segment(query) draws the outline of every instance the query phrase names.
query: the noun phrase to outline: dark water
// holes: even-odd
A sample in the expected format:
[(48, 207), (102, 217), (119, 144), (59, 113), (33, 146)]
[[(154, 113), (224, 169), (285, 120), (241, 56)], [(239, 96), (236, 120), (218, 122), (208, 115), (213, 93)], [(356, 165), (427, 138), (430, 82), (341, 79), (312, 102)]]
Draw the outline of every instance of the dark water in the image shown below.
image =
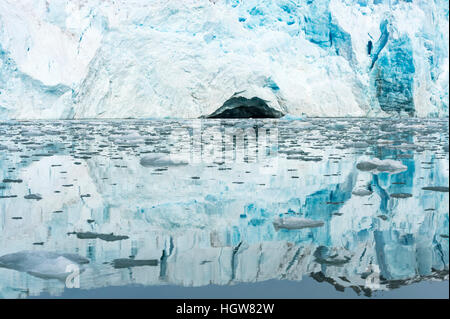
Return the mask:
[(448, 297), (449, 231), (448, 196), (448, 120), (398, 119), (310, 119), (301, 121), (269, 120), (165, 120), (0, 122), (0, 297), (11, 298), (59, 296), (65, 298), (135, 296), (139, 298), (172, 297), (225, 297), (229, 295), (245, 298), (269, 297), (296, 298), (383, 298)]
[(353, 289), (347, 289), (343, 291), (336, 290), (333, 286), (320, 283), (306, 276), (300, 281), (270, 280), (262, 282), (237, 284), (224, 286), (212, 285), (197, 287), (188, 287), (167, 285), (159, 286), (143, 286), (139, 285), (127, 286), (116, 286), (86, 290), (80, 289), (66, 289), (61, 295), (53, 296), (45, 291), (38, 296), (33, 296), (29, 298), (60, 298), (69, 299), (73, 298), (80, 299), (92, 298), (111, 299), (183, 299), (246, 299), (250, 298), (259, 299), (398, 299), (449, 299), (449, 286), (448, 281), (425, 281), (404, 286), (392, 290), (382, 291), (375, 291), (369, 296), (362, 294), (357, 294)]

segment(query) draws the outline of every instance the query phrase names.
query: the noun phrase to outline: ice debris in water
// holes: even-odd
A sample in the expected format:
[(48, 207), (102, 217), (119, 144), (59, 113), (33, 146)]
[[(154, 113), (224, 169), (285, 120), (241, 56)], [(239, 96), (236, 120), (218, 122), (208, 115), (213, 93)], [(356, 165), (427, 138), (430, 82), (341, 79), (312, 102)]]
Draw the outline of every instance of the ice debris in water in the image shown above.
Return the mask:
[(441, 186), (426, 186), (428, 187), (424, 187), (421, 189), (426, 190), (440, 192), (449, 192), (449, 187)]
[(400, 199), (412, 197), (412, 194), (406, 193), (394, 193), (390, 195), (390, 197), (395, 198), (400, 198)]
[(369, 171), (378, 174), (376, 173), (386, 172), (394, 174), (402, 172), (407, 170), (407, 166), (403, 165), (401, 162), (389, 159), (381, 160), (375, 158), (375, 159), (364, 161), (359, 162), (356, 166), (358, 170), (365, 171)]
[(374, 192), (365, 187), (359, 187), (352, 191), (352, 194), (358, 196), (368, 196), (372, 194)]
[(277, 217), (279, 218), (274, 219), (273, 224), (276, 230), (281, 229), (297, 229), (310, 228), (319, 227), (324, 225), (324, 222), (319, 220), (315, 220), (297, 217)]
[(39, 194), (27, 194), (29, 195), (25, 195), (24, 198), (27, 199), (36, 200), (38, 201), (42, 199), (42, 196)]
[(7, 254), (0, 257), (0, 268), (5, 268), (28, 273), (34, 276), (46, 279), (58, 279), (63, 280), (73, 271), (69, 271), (71, 265), (75, 265), (78, 266), (89, 263), (89, 260), (78, 255), (74, 254), (59, 253), (46, 251), (22, 251), (15, 253)]
[(145, 167), (160, 166), (170, 166), (187, 165), (188, 163), (186, 160), (178, 156), (174, 155), (165, 154), (159, 153), (153, 153), (155, 154), (150, 154), (145, 156), (140, 159), (140, 164)]
[(140, 260), (121, 258), (123, 259), (115, 259), (113, 262), (113, 267), (117, 269), (126, 268), (136, 267), (147, 266), (157, 266), (158, 264), (158, 260), (156, 259), (144, 260)]
[(120, 144), (133, 144), (142, 143), (145, 141), (144, 137), (143, 137), (137, 133), (132, 133), (127, 135), (121, 136), (115, 136), (109, 139), (115, 140), (114, 141), (115, 143)]
[(90, 232), (76, 232), (72, 233), (68, 233), (70, 234), (74, 234), (76, 235), (78, 239), (99, 239), (110, 242), (113, 241), (124, 240), (129, 238), (128, 236), (122, 235), (114, 235), (113, 233), (109, 234), (105, 234)]

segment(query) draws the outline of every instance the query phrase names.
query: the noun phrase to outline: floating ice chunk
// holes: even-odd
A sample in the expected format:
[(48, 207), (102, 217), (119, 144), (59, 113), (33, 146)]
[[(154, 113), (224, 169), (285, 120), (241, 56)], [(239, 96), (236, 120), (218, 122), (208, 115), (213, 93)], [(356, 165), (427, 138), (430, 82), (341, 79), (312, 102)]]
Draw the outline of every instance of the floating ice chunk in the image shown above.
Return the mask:
[(117, 269), (126, 268), (136, 267), (147, 266), (157, 266), (158, 264), (158, 259), (142, 260), (128, 259), (124, 258), (122, 259), (115, 259), (113, 262), (113, 267)]
[(143, 137), (137, 133), (131, 133), (131, 134), (120, 136), (114, 136), (110, 138), (116, 143), (121, 144), (134, 144), (141, 143), (145, 142), (145, 141), (144, 137)]
[(387, 147), (393, 149), (406, 150), (415, 150), (421, 148), (418, 145), (403, 143), (399, 145), (390, 145)]
[(372, 194), (373, 192), (370, 190), (364, 187), (360, 187), (352, 191), (352, 194), (358, 196), (368, 196)]
[(407, 166), (404, 165), (400, 162), (392, 160), (382, 160), (377, 163), (377, 170), (380, 172), (399, 172), (407, 170)]
[(78, 255), (74, 254), (63, 254), (45, 251), (22, 251), (16, 253), (8, 254), (0, 257), (0, 268), (6, 268), (28, 273), (34, 276), (46, 279), (58, 279), (63, 280), (73, 271), (68, 271), (68, 269), (73, 269), (68, 266), (74, 265), (78, 266), (89, 263), (89, 260)]
[(103, 234), (91, 232), (74, 232), (76, 233), (71, 233), (69, 234), (74, 234), (76, 235), (78, 239), (99, 239), (110, 242), (114, 241), (123, 240), (129, 239), (129, 237), (124, 235), (114, 235), (113, 233), (109, 234)]
[(302, 218), (298, 217), (277, 217), (273, 222), (273, 224), (276, 230), (281, 229), (298, 229), (309, 228), (320, 227), (324, 225), (324, 222), (319, 220), (315, 220)]
[(402, 199), (412, 197), (412, 194), (406, 193), (392, 193), (394, 194), (390, 194), (390, 197), (394, 198), (398, 198)]
[(39, 194), (27, 194), (29, 195), (25, 195), (24, 198), (27, 199), (36, 200), (38, 201), (42, 199), (42, 196)]
[(42, 130), (42, 133), (46, 135), (58, 135), (62, 134), (62, 132), (57, 130), (51, 129), (44, 129), (46, 130)]
[(346, 147), (361, 148), (365, 148), (369, 147), (369, 144), (367, 142), (361, 141), (356, 141), (358, 142), (354, 142), (346, 144), (345, 145)]
[(422, 187), (423, 190), (426, 190), (440, 192), (449, 192), (449, 187), (443, 186), (429, 186), (425, 187)]
[(188, 163), (183, 157), (176, 155), (172, 154), (154, 153), (155, 154), (150, 154), (145, 156), (140, 159), (140, 164), (145, 167), (162, 166), (172, 166), (187, 165)]
[(331, 130), (333, 130), (344, 131), (347, 127), (346, 123), (337, 122), (337, 123), (330, 124), (327, 128)]
[(392, 140), (382, 139), (378, 139), (377, 142), (378, 145), (381, 145), (392, 144), (395, 142)]
[(33, 129), (29, 129), (31, 130), (23, 130), (21, 133), (22, 136), (31, 136), (29, 137), (38, 136), (42, 136), (45, 134), (41, 132), (41, 131)]
[(6, 178), (8, 179), (3, 179), (3, 183), (21, 183), (24, 181), (21, 179), (12, 179)]
[(357, 168), (362, 171), (371, 171), (376, 169), (377, 167), (377, 165), (371, 162), (365, 161), (364, 161), (357, 164)]
[(356, 166), (358, 170), (365, 171), (370, 171), (376, 174), (383, 172), (393, 173), (394, 174), (402, 172), (407, 170), (407, 166), (403, 165), (401, 162), (393, 160), (387, 159), (386, 160), (372, 159), (373, 160), (363, 161), (359, 162)]

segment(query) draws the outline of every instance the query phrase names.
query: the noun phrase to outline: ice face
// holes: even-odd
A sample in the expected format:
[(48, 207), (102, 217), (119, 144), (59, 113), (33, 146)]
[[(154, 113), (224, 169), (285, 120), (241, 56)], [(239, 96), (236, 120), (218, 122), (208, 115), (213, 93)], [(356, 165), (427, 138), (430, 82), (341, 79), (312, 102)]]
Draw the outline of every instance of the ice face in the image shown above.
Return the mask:
[[(71, 260), (84, 265), (79, 284), (84, 289), (133, 284), (195, 286), (249, 283), (271, 279), (299, 281), (305, 276), (334, 285), (338, 290), (351, 289), (365, 295), (423, 280), (448, 280), (449, 251), (448, 178), (448, 124), (447, 120), (391, 119), (320, 119), (282, 120), (160, 120), (32, 121), (0, 123), (0, 295), (4, 297), (26, 297), (25, 291), (36, 296), (45, 291), (58, 295), (64, 290), (64, 282), (50, 279), (67, 276), (63, 271)], [(370, 278), (379, 280), (378, 285), (367, 285)], [(358, 163), (366, 163), (367, 170), (358, 168)], [(39, 194), (40, 199), (26, 198), (31, 194)], [(256, 138), (264, 144), (252, 142)]]
[(0, 0), (0, 119), (47, 118), (103, 118), (152, 117), (193, 118), (212, 114), (233, 98), (264, 100), (271, 113), (278, 114), (325, 116), (382, 116), (390, 114), (405, 114), (421, 116), (448, 116), (448, 1), (352, 0), (295, 1), (237, 0), (105, 1), (91, 0), (78, 4), (56, 0)]

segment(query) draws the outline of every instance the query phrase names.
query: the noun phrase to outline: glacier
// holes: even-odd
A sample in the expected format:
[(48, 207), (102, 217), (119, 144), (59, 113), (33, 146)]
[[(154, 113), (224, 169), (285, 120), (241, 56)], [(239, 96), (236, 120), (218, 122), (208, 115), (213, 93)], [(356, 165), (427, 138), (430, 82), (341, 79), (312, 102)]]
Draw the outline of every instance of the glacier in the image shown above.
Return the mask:
[(61, 0), (0, 0), (0, 119), (157, 118), (196, 118), (211, 115), (233, 97), (249, 99), (256, 98), (264, 100), (275, 113), (293, 116), (391, 116), (448, 117), (449, 47), (448, 28), (449, 0), (220, 0), (132, 0), (89, 0), (77, 2)]

